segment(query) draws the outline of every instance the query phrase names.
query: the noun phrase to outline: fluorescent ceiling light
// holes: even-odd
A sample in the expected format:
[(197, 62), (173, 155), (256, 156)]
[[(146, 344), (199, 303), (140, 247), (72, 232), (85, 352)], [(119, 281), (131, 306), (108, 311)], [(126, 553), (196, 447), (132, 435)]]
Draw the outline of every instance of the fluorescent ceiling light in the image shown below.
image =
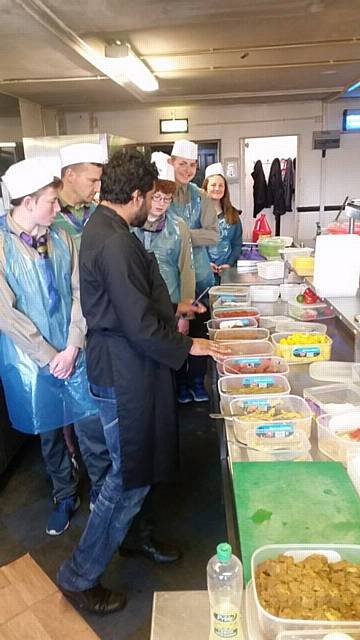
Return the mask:
[(174, 119), (160, 119), (160, 133), (164, 134), (169, 133), (188, 133), (188, 118), (180, 119), (172, 118)]
[(360, 87), (360, 81), (357, 82), (349, 87), (347, 90), (347, 92), (351, 92)]
[(131, 82), (143, 91), (149, 92), (158, 90), (159, 86), (157, 79), (143, 62), (134, 54), (129, 45), (125, 44), (114, 44), (105, 47), (105, 68), (109, 67), (109, 74), (115, 76), (117, 75), (126, 80)]
[(0, 142), (0, 148), (14, 148), (16, 147), (16, 143), (14, 142)]

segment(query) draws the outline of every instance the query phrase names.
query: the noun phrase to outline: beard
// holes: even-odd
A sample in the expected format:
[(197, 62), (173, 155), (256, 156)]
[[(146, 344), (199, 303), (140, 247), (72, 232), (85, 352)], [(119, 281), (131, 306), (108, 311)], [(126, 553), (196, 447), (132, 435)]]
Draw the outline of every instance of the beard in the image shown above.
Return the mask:
[(142, 228), (145, 223), (147, 219), (148, 215), (148, 210), (146, 202), (144, 200), (139, 210), (134, 214), (134, 218), (131, 222), (131, 226)]

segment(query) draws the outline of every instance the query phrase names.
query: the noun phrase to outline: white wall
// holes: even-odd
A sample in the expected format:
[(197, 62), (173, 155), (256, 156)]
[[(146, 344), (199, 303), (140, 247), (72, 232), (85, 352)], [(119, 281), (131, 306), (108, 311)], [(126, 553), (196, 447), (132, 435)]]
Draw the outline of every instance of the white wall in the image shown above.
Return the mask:
[[(323, 106), (320, 101), (222, 106), (203, 106), (165, 107), (159, 108), (151, 107), (112, 112), (97, 112), (99, 131), (122, 135), (146, 143), (166, 142), (174, 139), (175, 135), (159, 135), (159, 118), (169, 118), (175, 110), (175, 117), (189, 117), (189, 138), (196, 140), (221, 139), (221, 159), (228, 157), (241, 157), (240, 139), (263, 136), (298, 135), (299, 143), (297, 161), (297, 206), (320, 205), (321, 152), (312, 150), (312, 131), (330, 128), (341, 129), (342, 109), (357, 105), (360, 101), (353, 100), (333, 103)], [(360, 134), (346, 134), (341, 137), (342, 148), (328, 151), (324, 164), (324, 204), (339, 204), (350, 190), (359, 194), (359, 146)], [(75, 134), (89, 132), (89, 113), (67, 113), (65, 117), (67, 134)], [(299, 219), (299, 234), (301, 238), (312, 237), (315, 233), (316, 214), (303, 214)], [(243, 204), (245, 190), (240, 188), (240, 184), (231, 185), (231, 195), (235, 206), (243, 208)]]

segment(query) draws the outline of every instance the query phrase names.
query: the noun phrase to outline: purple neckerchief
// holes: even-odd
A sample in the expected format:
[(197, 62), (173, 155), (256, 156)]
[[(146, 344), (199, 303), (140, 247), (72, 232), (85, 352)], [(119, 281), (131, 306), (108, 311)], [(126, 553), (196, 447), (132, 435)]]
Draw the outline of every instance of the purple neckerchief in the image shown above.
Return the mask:
[(156, 221), (151, 222), (147, 221), (144, 225), (142, 230), (147, 231), (154, 233), (158, 233), (162, 231), (164, 229), (166, 221), (166, 216), (163, 216), (158, 222)]
[(74, 213), (68, 208), (68, 204), (62, 207), (61, 212), (68, 217), (68, 218), (78, 231), (82, 231), (84, 227), (90, 216), (90, 206), (85, 206), (84, 204), (83, 210), (84, 208), (82, 220), (76, 217)]
[(58, 310), (60, 302), (59, 294), (57, 288), (53, 266), (49, 259), (48, 250), (48, 236), (47, 232), (38, 238), (32, 236), (26, 232), (20, 232), (20, 239), (24, 242), (31, 248), (35, 249), (41, 258), (39, 268), (44, 270), (47, 289), (49, 296), (49, 315), (52, 316), (54, 312)]

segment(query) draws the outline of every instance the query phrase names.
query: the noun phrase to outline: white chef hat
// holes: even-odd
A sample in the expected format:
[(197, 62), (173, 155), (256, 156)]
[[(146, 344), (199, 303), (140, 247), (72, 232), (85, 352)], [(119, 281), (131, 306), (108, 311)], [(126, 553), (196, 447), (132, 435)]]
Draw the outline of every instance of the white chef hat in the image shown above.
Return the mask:
[(171, 154), (172, 156), (176, 156), (190, 160), (197, 160), (198, 156), (198, 145), (193, 142), (188, 140), (183, 139), (181, 140), (176, 140), (173, 147)]
[(205, 174), (205, 178), (209, 178), (211, 176), (216, 175), (220, 175), (224, 177), (225, 179), (225, 173), (222, 164), (219, 162), (210, 165), (206, 167)]
[(107, 155), (103, 148), (100, 144), (88, 143), (77, 143), (69, 145), (60, 148), (61, 168), (81, 163), (86, 163), (105, 164), (107, 161)]
[(61, 172), (60, 163), (58, 158), (50, 157), (36, 157), (26, 159), (10, 166), (2, 177), (2, 180), (10, 195), (11, 199), (17, 199), (29, 195), (50, 184), (54, 181), (54, 177), (60, 178)]
[(161, 152), (153, 152), (151, 156), (151, 161), (155, 163), (158, 171), (158, 180), (165, 180), (175, 182), (175, 176), (174, 167), (167, 161), (170, 160), (170, 156), (165, 153)]

